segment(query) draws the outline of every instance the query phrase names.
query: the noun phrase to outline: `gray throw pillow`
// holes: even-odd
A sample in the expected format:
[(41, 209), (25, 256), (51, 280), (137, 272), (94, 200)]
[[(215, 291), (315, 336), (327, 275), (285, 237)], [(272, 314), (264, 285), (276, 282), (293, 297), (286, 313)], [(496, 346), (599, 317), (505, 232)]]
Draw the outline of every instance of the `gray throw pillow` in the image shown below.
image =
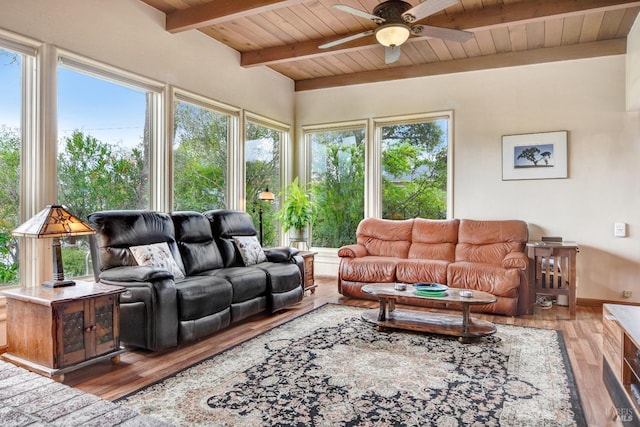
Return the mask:
[(185, 277), (184, 273), (180, 268), (174, 259), (169, 249), (167, 242), (162, 242), (148, 245), (132, 246), (129, 248), (138, 265), (151, 266), (166, 269), (174, 275), (174, 279), (184, 279)]
[(255, 265), (256, 264), (267, 261), (266, 256), (256, 236), (234, 236), (232, 239), (238, 250), (244, 262), (245, 266)]

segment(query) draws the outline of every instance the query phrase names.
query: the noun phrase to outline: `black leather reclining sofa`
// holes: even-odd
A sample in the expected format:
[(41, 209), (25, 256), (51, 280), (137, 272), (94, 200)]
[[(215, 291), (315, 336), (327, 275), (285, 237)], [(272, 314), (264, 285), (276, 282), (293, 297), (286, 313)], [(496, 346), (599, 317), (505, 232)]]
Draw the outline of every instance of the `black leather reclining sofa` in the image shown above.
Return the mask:
[[(233, 240), (235, 236), (256, 236), (256, 230), (250, 216), (246, 212), (233, 210), (214, 210), (203, 213), (193, 212), (175, 212), (171, 214), (138, 210), (126, 211), (98, 211), (88, 216), (88, 222), (98, 231), (91, 239), (91, 250), (96, 281), (106, 284), (123, 286), (128, 289), (121, 295), (120, 316), (121, 341), (124, 345), (158, 351), (199, 339), (262, 311), (276, 312), (303, 299), (303, 262), (296, 249), (287, 247), (263, 249), (268, 261), (246, 266)], [(162, 268), (138, 265), (129, 247), (166, 242), (172, 255), (185, 278), (174, 278), (174, 273)]]

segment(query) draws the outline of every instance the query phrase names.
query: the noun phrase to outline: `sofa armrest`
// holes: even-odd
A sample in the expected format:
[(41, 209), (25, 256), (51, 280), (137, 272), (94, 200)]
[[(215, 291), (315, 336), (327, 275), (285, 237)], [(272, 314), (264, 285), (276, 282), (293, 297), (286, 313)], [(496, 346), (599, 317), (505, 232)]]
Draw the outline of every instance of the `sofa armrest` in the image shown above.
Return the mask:
[(502, 261), (502, 267), (511, 269), (512, 268), (523, 270), (527, 270), (529, 260), (527, 256), (523, 253), (519, 252), (511, 252), (513, 253), (508, 253)]
[(286, 263), (295, 262), (294, 257), (296, 255), (300, 252), (297, 248), (288, 247), (282, 246), (284, 247), (267, 248), (263, 250), (269, 262), (281, 262)]
[(100, 273), (99, 276), (101, 282), (107, 281), (128, 282), (151, 282), (166, 279), (174, 279), (173, 274), (166, 270), (155, 267), (143, 266), (123, 266), (109, 269)]
[(363, 245), (355, 244), (346, 245), (339, 248), (338, 253), (338, 257), (349, 258), (354, 258), (363, 257), (369, 254), (367, 250)]
[(178, 311), (176, 286), (171, 273), (165, 270), (144, 266), (123, 266), (106, 270), (100, 273), (100, 283), (125, 287), (126, 291), (120, 295), (120, 315), (121, 341), (128, 346), (139, 347), (155, 351), (178, 346)]

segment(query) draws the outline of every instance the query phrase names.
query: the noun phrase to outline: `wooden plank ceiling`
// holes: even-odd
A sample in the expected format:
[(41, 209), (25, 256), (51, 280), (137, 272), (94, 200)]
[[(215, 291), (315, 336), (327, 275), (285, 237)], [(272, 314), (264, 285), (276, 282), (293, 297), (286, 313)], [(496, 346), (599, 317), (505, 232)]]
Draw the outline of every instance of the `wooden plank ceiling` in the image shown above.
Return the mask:
[[(377, 27), (373, 22), (333, 8), (332, 4), (344, 4), (370, 13), (380, 0), (140, 0), (166, 14), (166, 30), (172, 33), (199, 31), (240, 52), (242, 67), (267, 66), (295, 81), (297, 91), (492, 68), (601, 56), (622, 54), (626, 53), (626, 38), (640, 9), (640, 1), (608, 0), (460, 0), (458, 4), (421, 20), (419, 24), (471, 31), (474, 37), (464, 43), (414, 36), (401, 46), (401, 59), (392, 64), (385, 64), (383, 47), (377, 43), (374, 36), (368, 36), (328, 49), (318, 49), (324, 43)], [(407, 0), (413, 7), (424, 0)]]

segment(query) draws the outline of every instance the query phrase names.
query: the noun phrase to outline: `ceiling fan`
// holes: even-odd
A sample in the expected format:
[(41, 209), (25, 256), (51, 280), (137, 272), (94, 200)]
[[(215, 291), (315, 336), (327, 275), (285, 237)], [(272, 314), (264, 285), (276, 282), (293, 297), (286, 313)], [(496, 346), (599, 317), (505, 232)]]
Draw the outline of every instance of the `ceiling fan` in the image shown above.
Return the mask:
[(427, 0), (413, 7), (409, 3), (399, 0), (388, 0), (378, 4), (370, 13), (345, 5), (339, 4), (331, 5), (336, 9), (370, 20), (376, 24), (377, 28), (348, 36), (319, 46), (323, 50), (354, 40), (371, 35), (375, 35), (378, 42), (385, 47), (385, 63), (390, 64), (397, 61), (400, 57), (400, 47), (412, 34), (458, 42), (464, 42), (473, 37), (473, 33), (465, 31), (431, 26), (414, 24), (418, 21), (453, 5), (457, 4), (460, 0)]

